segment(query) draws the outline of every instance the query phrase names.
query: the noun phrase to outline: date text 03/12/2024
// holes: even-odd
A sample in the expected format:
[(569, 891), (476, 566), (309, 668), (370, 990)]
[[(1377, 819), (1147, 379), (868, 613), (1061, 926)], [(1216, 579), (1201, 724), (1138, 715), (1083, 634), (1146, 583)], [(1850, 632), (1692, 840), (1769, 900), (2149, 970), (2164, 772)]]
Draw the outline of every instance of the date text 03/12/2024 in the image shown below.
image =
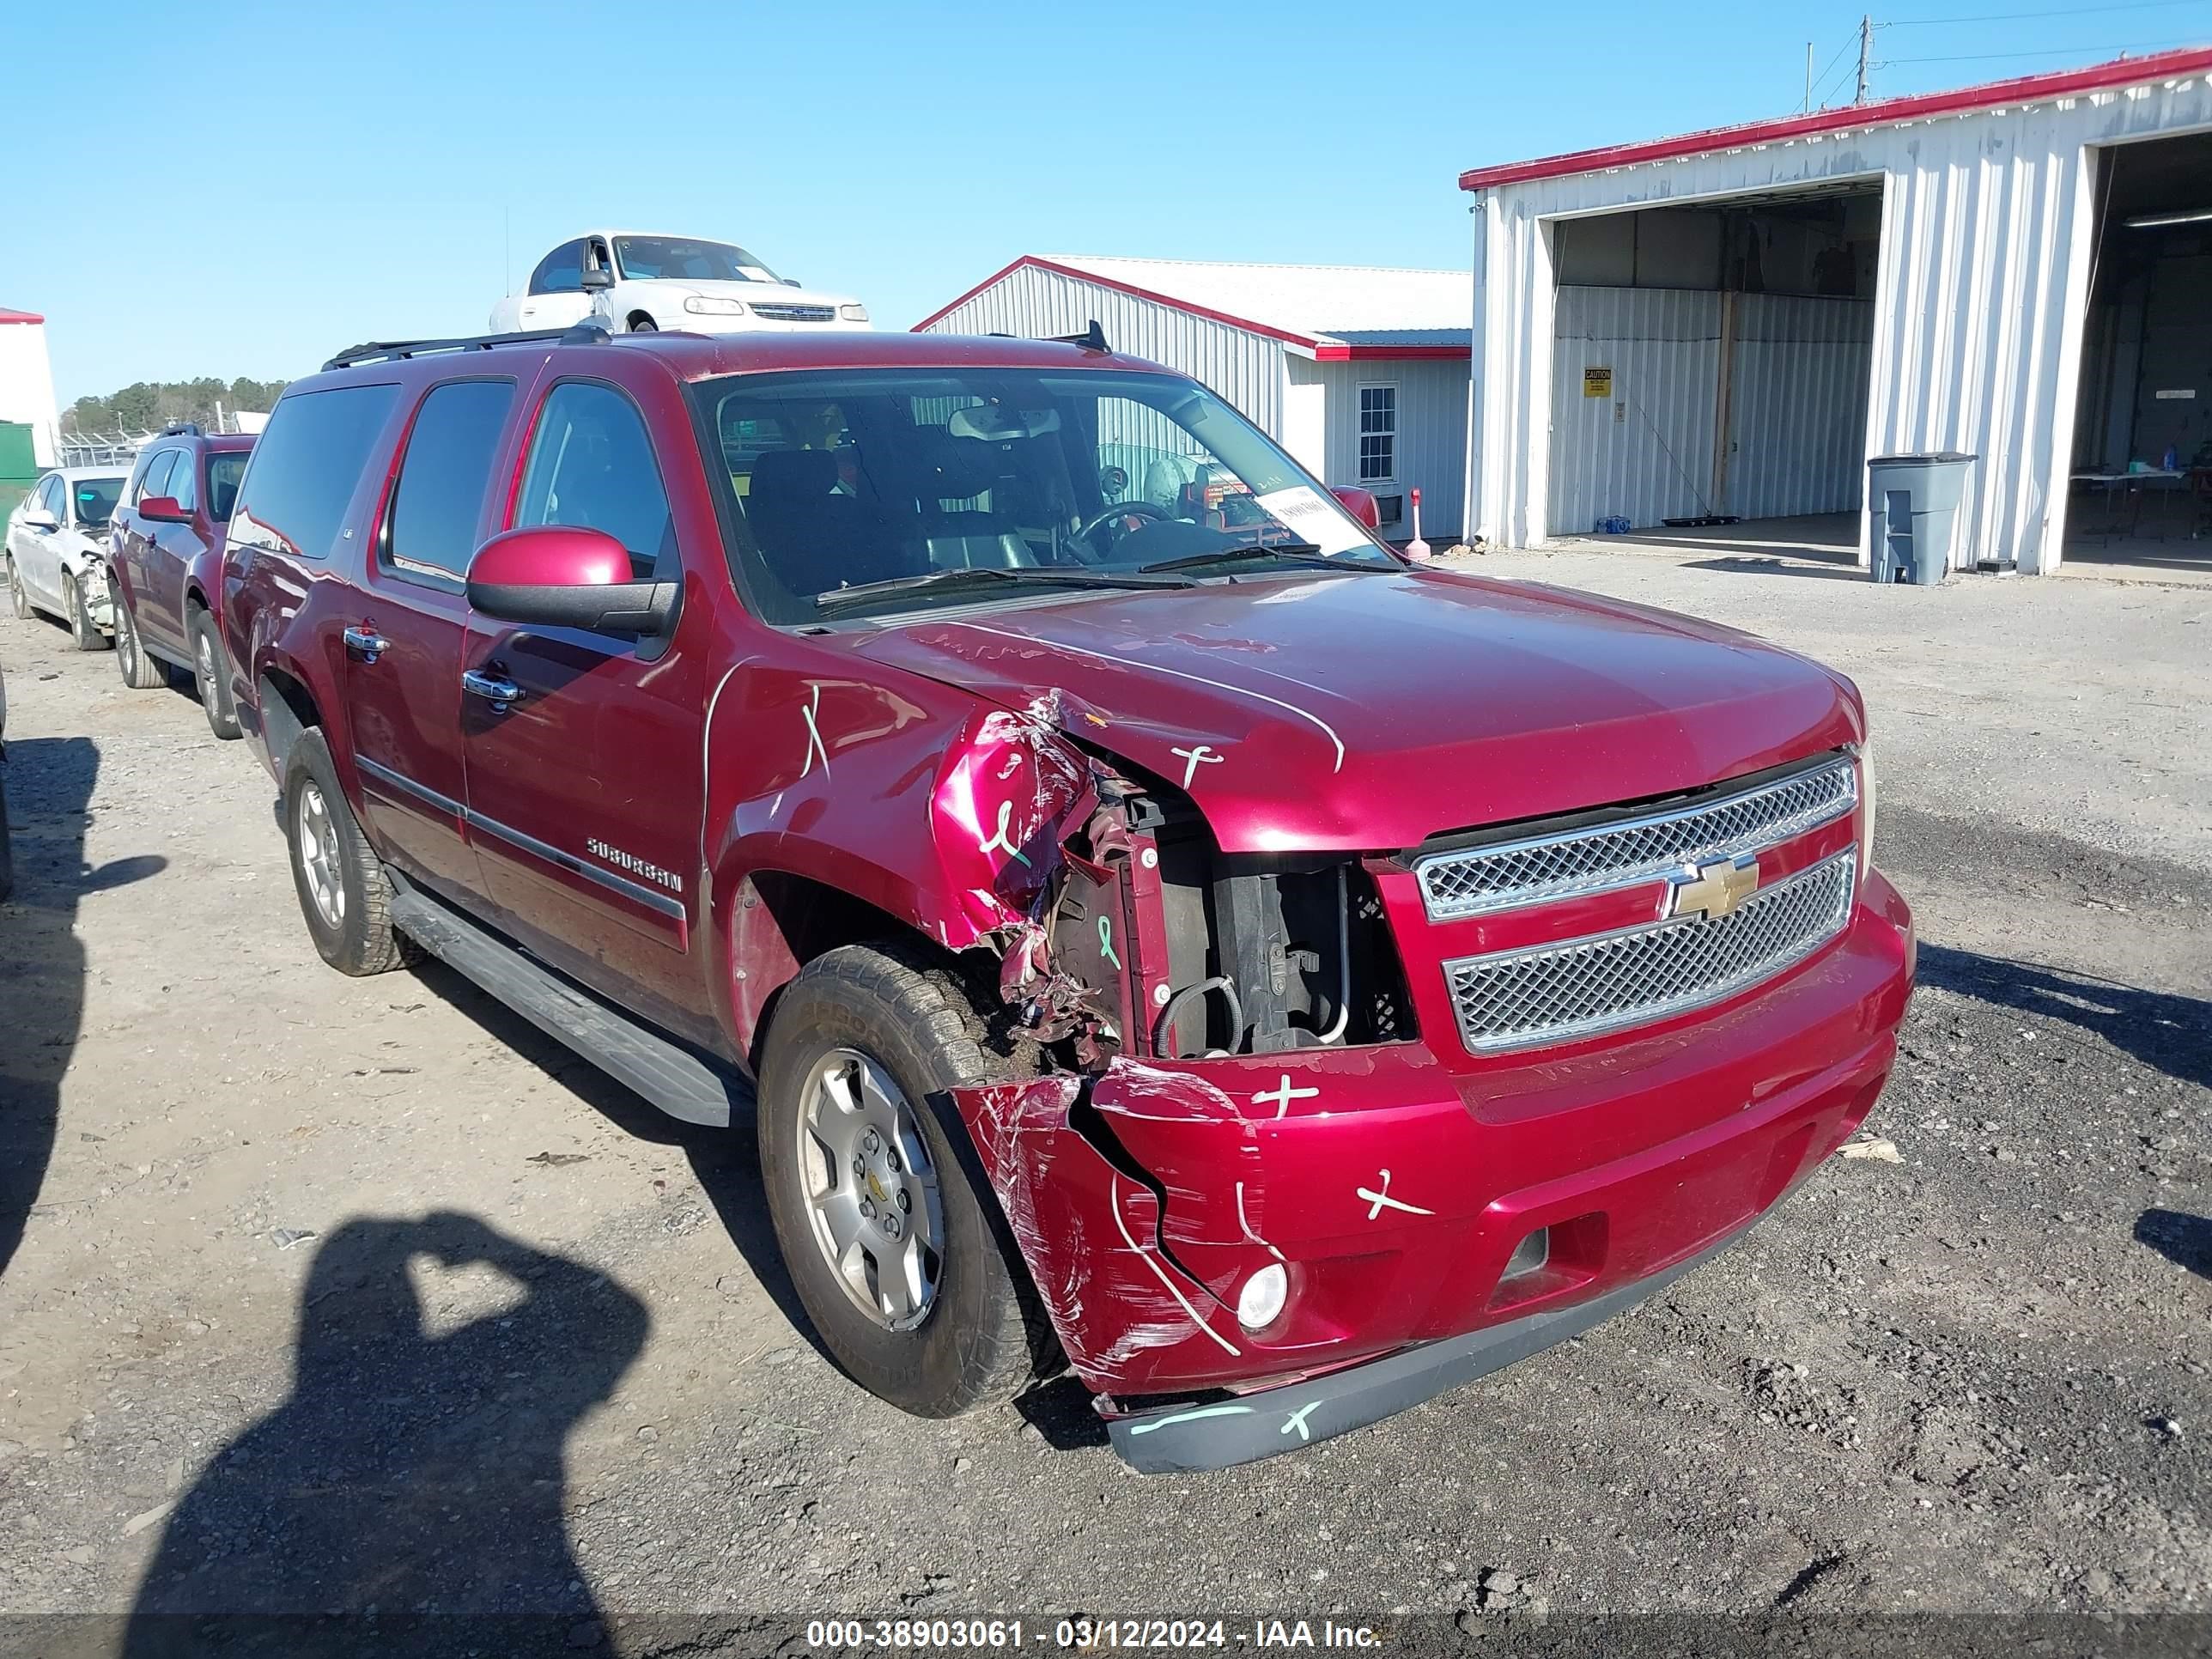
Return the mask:
[(1076, 1651), (1170, 1651), (1227, 1648), (1376, 1650), (1386, 1645), (1387, 1634), (1373, 1626), (1309, 1620), (1254, 1619), (1242, 1623), (1221, 1619), (1061, 1618), (1049, 1624), (1012, 1619), (828, 1620), (811, 1621), (805, 1632), (809, 1652), (1010, 1650), (1036, 1644)]

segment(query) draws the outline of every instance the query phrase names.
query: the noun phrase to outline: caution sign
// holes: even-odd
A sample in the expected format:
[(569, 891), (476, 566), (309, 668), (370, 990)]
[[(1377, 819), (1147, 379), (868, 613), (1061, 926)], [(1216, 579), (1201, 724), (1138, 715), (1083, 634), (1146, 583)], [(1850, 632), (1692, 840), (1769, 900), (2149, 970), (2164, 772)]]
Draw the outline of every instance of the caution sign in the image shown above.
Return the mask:
[(1585, 398), (1600, 399), (1611, 399), (1613, 396), (1613, 376), (1610, 367), (1585, 368), (1583, 374), (1583, 391)]

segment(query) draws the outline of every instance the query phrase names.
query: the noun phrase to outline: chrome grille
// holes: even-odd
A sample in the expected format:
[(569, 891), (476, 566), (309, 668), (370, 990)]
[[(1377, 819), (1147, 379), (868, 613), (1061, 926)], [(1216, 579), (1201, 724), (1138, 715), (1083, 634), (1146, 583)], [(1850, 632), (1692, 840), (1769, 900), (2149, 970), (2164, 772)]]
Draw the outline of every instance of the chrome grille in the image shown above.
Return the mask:
[(1414, 866), (1430, 920), (1446, 921), (1638, 884), (1686, 866), (1761, 849), (1848, 815), (1857, 802), (1855, 764), (1847, 757), (1808, 771), (1675, 811), (1417, 858)]
[(1555, 945), (1474, 957), (1446, 963), (1444, 971), (1466, 1046), (1478, 1054), (1559, 1042), (1667, 1017), (1723, 1000), (1800, 962), (1841, 932), (1849, 917), (1856, 884), (1856, 848), (1825, 860), (1757, 893), (1724, 917), (1671, 920)]
[(773, 320), (800, 322), (823, 322), (834, 320), (836, 314), (835, 307), (824, 305), (789, 303), (754, 303), (751, 308), (757, 315)]

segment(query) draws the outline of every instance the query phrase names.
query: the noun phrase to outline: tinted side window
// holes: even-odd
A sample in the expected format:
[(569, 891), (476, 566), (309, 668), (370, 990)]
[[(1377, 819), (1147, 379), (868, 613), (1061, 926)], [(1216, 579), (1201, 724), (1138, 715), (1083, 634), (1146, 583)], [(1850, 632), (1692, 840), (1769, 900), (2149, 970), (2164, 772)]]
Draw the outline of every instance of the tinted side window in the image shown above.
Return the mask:
[(605, 386), (573, 382), (556, 386), (545, 400), (532, 440), (515, 526), (564, 525), (594, 528), (617, 538), (630, 553), (635, 576), (673, 578), (678, 561), (669, 505), (643, 419), (629, 398)]
[(197, 479), (197, 458), (190, 450), (179, 450), (167, 480), (167, 493), (175, 497), (182, 508), (190, 512), (196, 507), (198, 499)]
[(580, 291), (584, 244), (580, 239), (558, 247), (547, 255), (533, 272), (529, 285), (529, 292), (536, 294)]
[(134, 501), (167, 493), (167, 482), (177, 453), (173, 449), (158, 451), (147, 465), (140, 478), (133, 497)]
[(243, 549), (319, 559), (327, 557), (372, 447), (393, 405), (398, 387), (390, 385), (351, 386), (281, 398), (252, 457), (233, 515), (229, 539)]
[(63, 498), (61, 480), (57, 477), (49, 477), (40, 485), (36, 496), (37, 507), (45, 515), (59, 523), (62, 520)]
[(228, 451), (211, 454), (207, 458), (208, 511), (211, 518), (219, 522), (229, 520), (248, 457), (246, 452)]
[(515, 393), (512, 381), (471, 381), (441, 385), (429, 391), (414, 420), (395, 495), (384, 550), (388, 562), (399, 570), (426, 569), (457, 578), (463, 576), (474, 550), (478, 519), (495, 449)]

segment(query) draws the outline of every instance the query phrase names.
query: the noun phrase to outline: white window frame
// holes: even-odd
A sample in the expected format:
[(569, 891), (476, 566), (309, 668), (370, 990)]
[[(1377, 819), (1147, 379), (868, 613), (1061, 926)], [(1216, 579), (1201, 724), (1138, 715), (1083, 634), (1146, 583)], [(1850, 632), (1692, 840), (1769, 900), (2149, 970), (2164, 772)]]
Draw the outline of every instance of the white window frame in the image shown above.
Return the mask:
[[(1361, 381), (1356, 384), (1354, 407), (1354, 471), (1356, 482), (1360, 488), (1370, 488), (1377, 484), (1395, 485), (1399, 482), (1395, 465), (1402, 439), (1402, 390), (1399, 381)], [(1371, 389), (1389, 391), (1391, 421), (1386, 433), (1389, 439), (1390, 467), (1386, 476), (1366, 477), (1361, 441), (1366, 436), (1384, 434), (1366, 433), (1364, 427), (1365, 392)]]

